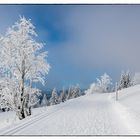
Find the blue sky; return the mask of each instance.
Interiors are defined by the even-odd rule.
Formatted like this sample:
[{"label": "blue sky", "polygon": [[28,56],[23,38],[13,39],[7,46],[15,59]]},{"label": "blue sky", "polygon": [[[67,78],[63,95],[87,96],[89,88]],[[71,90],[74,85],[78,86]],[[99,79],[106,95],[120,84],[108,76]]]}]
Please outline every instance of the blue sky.
[{"label": "blue sky", "polygon": [[67,87],[70,85],[79,83],[82,88],[86,88],[100,76],[105,72],[111,76],[114,81],[118,80],[120,74],[122,70],[126,70],[128,69],[133,72],[140,72],[140,66],[139,62],[140,58],[140,5],[0,5],[0,33],[4,33],[8,27],[15,23],[18,19],[20,15],[30,19],[36,28],[36,32],[38,33],[38,40],[46,43],[45,50],[49,51],[48,52],[48,61],[52,67],[47,77],[46,76],[47,84],[45,89],[49,89],[54,87],[58,88]]}]

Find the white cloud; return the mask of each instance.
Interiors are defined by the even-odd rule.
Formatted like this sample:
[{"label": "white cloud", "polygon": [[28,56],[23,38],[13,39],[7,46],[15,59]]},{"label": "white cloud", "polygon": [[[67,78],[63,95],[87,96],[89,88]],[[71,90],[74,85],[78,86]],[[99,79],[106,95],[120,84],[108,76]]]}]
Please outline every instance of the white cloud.
[{"label": "white cloud", "polygon": [[67,29],[71,35],[71,39],[69,41],[59,44],[63,49],[63,53],[67,56],[66,59],[70,62],[78,66],[82,67],[93,68],[98,67],[100,68],[109,67],[113,70],[116,66],[121,69],[127,69],[139,71],[140,69],[139,61],[140,57],[139,53],[140,51],[140,22],[139,15],[140,11],[135,10],[125,7],[119,8],[107,7],[109,8],[103,6],[94,8],[89,6],[83,8],[79,8],[75,7],[69,14],[65,20],[64,24]]}]

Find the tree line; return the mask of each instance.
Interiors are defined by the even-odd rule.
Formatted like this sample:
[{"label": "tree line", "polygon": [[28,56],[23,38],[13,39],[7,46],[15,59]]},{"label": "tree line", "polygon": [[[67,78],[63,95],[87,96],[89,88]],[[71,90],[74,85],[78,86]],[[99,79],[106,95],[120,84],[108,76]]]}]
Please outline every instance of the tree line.
[{"label": "tree line", "polygon": [[40,103],[39,101],[38,104],[35,105],[35,107],[39,107],[46,106],[56,105],[67,101],[68,100],[79,97],[80,96],[84,95],[84,94],[81,90],[79,85],[78,84],[74,86],[70,86],[68,90],[64,90],[64,87],[60,92],[59,94],[55,87],[54,89],[53,89],[51,93],[51,97],[49,99],[46,93],[44,93],[43,97]]},{"label": "tree line", "polygon": [[[88,88],[85,92],[86,94],[99,93],[114,92],[116,89],[119,90],[130,87],[131,86],[135,85],[140,84],[140,73],[136,73],[133,75],[131,74],[129,70],[125,71],[122,71],[119,79],[115,84],[112,83],[112,79],[111,78],[108,74],[104,73],[101,77],[96,79],[96,82],[94,82],[90,85],[89,90]],[[117,84],[117,88],[116,86]]]}]

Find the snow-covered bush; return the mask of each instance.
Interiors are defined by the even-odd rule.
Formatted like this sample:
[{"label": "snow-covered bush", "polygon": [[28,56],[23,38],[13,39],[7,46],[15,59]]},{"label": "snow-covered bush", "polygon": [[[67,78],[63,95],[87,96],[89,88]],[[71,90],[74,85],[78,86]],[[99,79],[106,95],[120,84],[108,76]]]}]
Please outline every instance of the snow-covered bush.
[{"label": "snow-covered bush", "polygon": [[99,80],[97,77],[97,81],[98,82],[94,83],[91,84],[89,89],[85,91],[86,94],[99,93],[104,93],[112,91],[111,90],[111,86],[112,84],[110,76],[105,73],[104,72],[104,76],[103,74]]},{"label": "snow-covered bush", "polygon": [[1,77],[0,84],[0,109],[4,111],[12,110],[16,110],[17,109],[18,99],[17,101],[16,96],[18,96],[18,88],[16,88],[16,85],[14,81],[8,79],[2,78]]},{"label": "snow-covered bush", "polygon": [[[32,108],[29,104],[30,97],[33,97],[29,95],[33,92],[32,87],[33,83],[38,82],[42,82],[40,83],[45,84],[44,80],[47,73],[48,74],[50,67],[46,60],[47,54],[47,52],[42,52],[44,45],[45,44],[37,42],[35,37],[37,36],[36,32],[34,31],[35,27],[32,25],[31,20],[28,20],[24,17],[20,17],[20,18],[12,27],[8,28],[6,34],[1,37],[0,40],[1,51],[0,52],[0,67],[1,73],[0,78],[4,78],[4,81],[8,81],[5,86],[3,90],[4,96],[9,104],[14,107],[12,109],[16,111],[18,115],[19,119],[22,119],[29,115],[26,110],[30,110]],[[6,98],[9,96],[10,100]]]}]

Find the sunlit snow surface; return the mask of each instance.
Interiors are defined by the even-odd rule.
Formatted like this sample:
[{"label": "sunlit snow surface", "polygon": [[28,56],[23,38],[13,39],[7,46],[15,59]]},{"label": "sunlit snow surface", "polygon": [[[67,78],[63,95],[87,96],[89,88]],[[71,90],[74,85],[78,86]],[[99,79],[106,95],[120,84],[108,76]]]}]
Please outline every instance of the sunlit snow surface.
[{"label": "sunlit snow surface", "polygon": [[115,102],[115,93],[98,93],[90,94],[74,99],[72,99],[61,104],[48,107],[44,107],[35,109],[33,109],[33,115],[21,121],[18,120],[13,112],[4,113],[0,113],[0,135],[140,135],[140,85],[132,87],[119,91],[119,100]]}]

